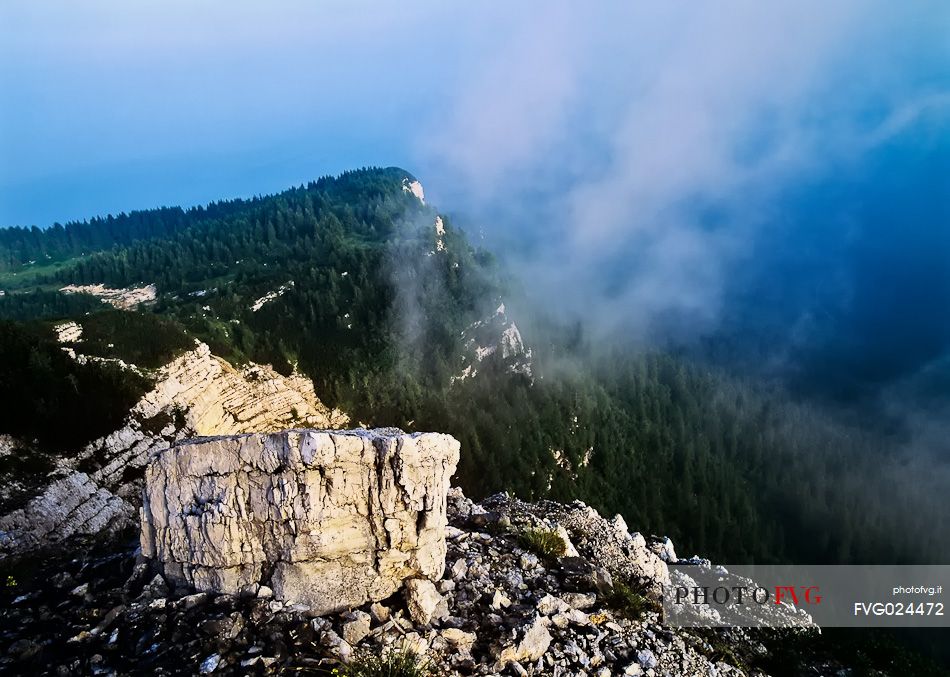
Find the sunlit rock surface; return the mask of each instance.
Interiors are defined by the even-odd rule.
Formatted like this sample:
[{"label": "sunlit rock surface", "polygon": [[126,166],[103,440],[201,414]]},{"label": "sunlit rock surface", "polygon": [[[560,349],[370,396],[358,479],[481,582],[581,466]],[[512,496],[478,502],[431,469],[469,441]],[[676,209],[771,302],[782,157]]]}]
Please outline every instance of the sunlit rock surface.
[{"label": "sunlit rock surface", "polygon": [[142,554],[160,562],[168,579],[205,591],[231,593],[254,592],[265,583],[280,601],[306,604],[315,613],[324,613],[386,598],[399,589],[405,579],[416,576],[439,580],[445,565],[446,494],[459,457],[459,443],[449,435],[430,433],[407,434],[392,429],[331,432],[303,430],[193,440],[162,452],[147,469],[142,514]]},{"label": "sunlit rock surface", "polygon": [[143,303],[149,303],[155,300],[157,296],[157,290],[155,285],[151,284],[141,287],[134,287],[114,289],[101,284],[91,284],[89,285],[68,285],[59,289],[66,294],[86,294],[98,297],[104,302],[118,309],[129,310],[134,308]]}]

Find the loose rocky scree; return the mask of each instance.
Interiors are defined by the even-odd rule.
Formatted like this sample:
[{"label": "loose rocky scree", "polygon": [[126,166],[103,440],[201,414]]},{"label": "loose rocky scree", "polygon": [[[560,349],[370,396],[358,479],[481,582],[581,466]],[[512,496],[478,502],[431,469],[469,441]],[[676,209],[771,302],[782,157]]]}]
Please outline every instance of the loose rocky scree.
[{"label": "loose rocky scree", "polygon": [[[424,654],[434,675],[551,675],[601,677],[612,675],[717,675],[764,674],[754,665],[769,656],[760,634],[742,630],[689,632],[664,628],[652,606],[633,619],[609,604],[616,583],[622,582],[652,599],[667,567],[657,553],[669,557],[669,542],[648,543],[638,534],[629,534],[621,519],[606,520],[584,504],[525,503],[502,493],[476,505],[453,488],[448,495],[447,564],[442,580],[417,579],[387,600],[329,616],[315,617],[307,607],[277,602],[265,586],[251,595],[218,595],[175,589],[138,552],[130,537],[124,546],[89,549],[72,558],[57,556],[23,565],[22,580],[9,580],[3,589],[0,616],[0,670],[12,674],[99,675],[126,674],[326,674],[361,652],[380,655],[394,648]],[[564,557],[546,562],[521,546],[520,534],[530,529],[556,530],[567,538]]]}]

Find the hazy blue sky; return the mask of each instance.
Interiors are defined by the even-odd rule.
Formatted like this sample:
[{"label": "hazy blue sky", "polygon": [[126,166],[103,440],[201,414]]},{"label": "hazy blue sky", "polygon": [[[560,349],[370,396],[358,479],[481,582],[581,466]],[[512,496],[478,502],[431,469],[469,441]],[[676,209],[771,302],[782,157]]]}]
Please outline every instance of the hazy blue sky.
[{"label": "hazy blue sky", "polygon": [[0,225],[38,224],[161,204],[191,204],[224,197],[269,192],[331,172],[366,164],[411,164],[415,135],[430,121],[458,65],[455,50],[473,53],[490,48],[491,39],[481,39],[476,50],[460,28],[445,36],[443,28],[454,25],[435,4],[385,9],[360,3],[158,2],[30,2],[5,2],[0,8],[0,69],[2,156],[0,171]]},{"label": "hazy blue sky", "polygon": [[592,295],[602,324],[649,332],[660,317],[699,326],[718,320],[731,289],[765,267],[795,277],[814,256],[868,250],[881,260],[870,268],[843,255],[806,286],[780,292],[800,296],[793,331],[806,338],[814,329],[816,287],[833,318],[836,303],[855,304],[880,272],[894,267],[884,254],[909,230],[915,251],[935,252],[936,287],[950,286],[939,272],[947,261],[950,130],[950,3],[940,0],[905,3],[853,0],[766,2],[563,3],[327,2],[58,2],[5,0],[0,9],[0,225],[38,225],[118,211],[265,193],[358,165],[400,165],[420,176],[432,200],[474,231],[484,230],[537,288],[551,291],[561,307],[590,312]]},{"label": "hazy blue sky", "polygon": [[[583,204],[616,190],[653,209],[688,190],[715,193],[761,177],[788,182],[836,156],[895,134],[931,109],[947,110],[950,16],[946,3],[916,3],[906,12],[887,2],[727,2],[701,9],[693,3],[605,3],[594,13],[579,3],[511,3],[209,2],[61,2],[8,0],[0,5],[0,225],[41,224],[113,211],[265,192],[362,164],[399,164],[419,174],[434,191],[489,200],[510,184],[548,190],[543,165],[567,165],[586,178],[578,198]],[[612,216],[596,227],[605,232],[612,228]]]}]

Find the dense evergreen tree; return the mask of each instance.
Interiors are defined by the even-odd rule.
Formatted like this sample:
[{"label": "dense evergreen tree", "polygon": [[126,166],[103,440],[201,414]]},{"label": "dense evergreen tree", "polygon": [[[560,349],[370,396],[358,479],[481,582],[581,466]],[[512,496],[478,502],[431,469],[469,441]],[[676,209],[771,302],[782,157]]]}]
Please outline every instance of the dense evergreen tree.
[{"label": "dense evergreen tree", "polygon": [[129,410],[150,385],[147,378],[111,363],[92,362],[81,364],[66,354],[49,331],[37,326],[28,326],[0,320],[0,400],[4,403],[0,410],[0,430],[50,451],[76,452],[86,443],[119,427]]}]

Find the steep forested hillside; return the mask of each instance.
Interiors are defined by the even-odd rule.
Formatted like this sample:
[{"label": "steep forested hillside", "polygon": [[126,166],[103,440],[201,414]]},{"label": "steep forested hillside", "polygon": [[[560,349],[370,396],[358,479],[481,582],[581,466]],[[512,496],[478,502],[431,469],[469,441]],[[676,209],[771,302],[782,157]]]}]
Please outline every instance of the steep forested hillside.
[{"label": "steep forested hillside", "polygon": [[[43,406],[18,417],[18,428],[0,431],[39,440],[53,409],[107,388],[109,373],[85,375],[45,338],[24,338],[26,330],[44,332],[57,320],[76,319],[96,356],[119,357],[147,369],[183,348],[187,335],[207,342],[215,353],[234,361],[264,362],[287,374],[296,369],[311,377],[322,400],[367,424],[447,431],[464,445],[458,479],[472,496],[508,488],[526,497],[582,498],[603,510],[623,512],[631,524],[673,536],[682,547],[724,560],[797,558],[801,561],[934,561],[943,551],[947,524],[909,518],[915,513],[946,519],[902,485],[888,487],[903,503],[882,508],[868,498],[886,464],[898,462],[891,441],[834,423],[764,386],[739,381],[671,354],[634,352],[621,345],[590,350],[581,331],[547,324],[542,310],[519,310],[544,329],[524,337],[532,349],[530,370],[515,368],[505,350],[476,347],[477,375],[462,372],[473,361],[468,331],[513,294],[490,253],[472,247],[461,232],[408,189],[413,176],[391,167],[350,172],[271,196],[187,210],[163,209],[47,229],[0,230],[0,316],[11,321],[0,334],[0,362],[18,361],[3,385],[8,391],[20,384]],[[112,310],[91,296],[58,292],[63,286],[97,283],[114,288],[155,284],[156,302],[136,310]],[[109,406],[142,386],[123,382]],[[50,386],[51,379],[70,384],[65,394]],[[82,410],[94,422],[101,414]]]}]

